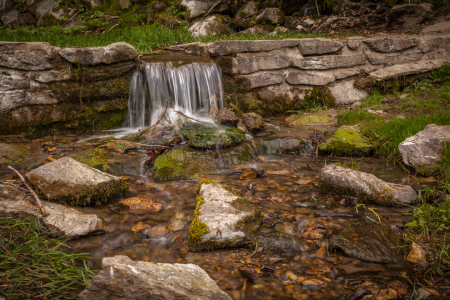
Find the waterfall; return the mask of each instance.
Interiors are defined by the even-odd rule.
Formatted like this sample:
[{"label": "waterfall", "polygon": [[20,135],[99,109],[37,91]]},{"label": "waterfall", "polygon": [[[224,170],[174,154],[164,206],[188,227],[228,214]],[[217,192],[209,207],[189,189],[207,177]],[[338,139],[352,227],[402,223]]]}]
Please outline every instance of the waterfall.
[{"label": "waterfall", "polygon": [[156,123],[168,104],[167,111],[172,124],[181,116],[176,111],[180,112],[190,117],[204,121],[211,122],[211,118],[218,109],[223,106],[223,94],[221,76],[221,72],[217,65],[211,62],[197,62],[175,66],[170,62],[154,62],[140,64],[132,76],[130,84],[130,92],[128,110],[128,120],[130,128],[143,128],[148,127]]}]

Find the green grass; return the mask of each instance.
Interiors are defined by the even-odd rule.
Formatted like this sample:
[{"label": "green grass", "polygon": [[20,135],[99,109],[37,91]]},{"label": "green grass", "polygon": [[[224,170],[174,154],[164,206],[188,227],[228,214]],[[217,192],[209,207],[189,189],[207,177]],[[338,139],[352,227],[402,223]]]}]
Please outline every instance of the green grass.
[{"label": "green grass", "polygon": [[9,300],[22,299],[76,299],[81,291],[90,283],[95,274],[86,267],[84,259],[88,258],[82,254],[68,254],[62,251],[66,247],[63,240],[50,238],[52,231],[48,229],[35,218],[18,219],[0,217],[0,295]]},{"label": "green grass", "polygon": [[259,35],[239,34],[228,36],[210,36],[194,37],[187,28],[182,28],[172,29],[159,24],[154,24],[122,29],[115,28],[108,32],[92,34],[85,34],[76,30],[65,32],[57,27],[43,28],[37,28],[23,27],[13,30],[12,29],[0,28],[0,41],[7,41],[36,42],[47,42],[54,46],[63,47],[84,47],[105,46],[115,42],[125,41],[135,47],[139,53],[152,53],[155,49],[172,45],[178,42],[188,43],[197,41],[206,42],[212,42],[220,40],[254,40],[269,39],[274,40],[288,38],[329,37],[328,35],[312,33],[310,34],[303,34],[291,32],[285,33],[280,33],[275,36]]}]

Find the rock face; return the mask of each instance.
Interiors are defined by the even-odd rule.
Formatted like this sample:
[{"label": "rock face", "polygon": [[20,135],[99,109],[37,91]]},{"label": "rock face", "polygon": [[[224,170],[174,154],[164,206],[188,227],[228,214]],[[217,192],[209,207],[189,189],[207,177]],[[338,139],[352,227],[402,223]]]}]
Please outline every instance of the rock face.
[{"label": "rock face", "polygon": [[270,25],[270,24],[274,23],[282,25],[283,24],[285,20],[285,16],[283,12],[280,9],[276,8],[266,8],[261,14],[257,16],[255,21],[259,23],[266,22]]},{"label": "rock face", "polygon": [[189,145],[196,148],[207,149],[214,149],[217,147],[228,147],[236,145],[240,143],[244,140],[245,136],[243,132],[239,129],[231,127],[227,127],[215,125],[209,125],[197,123],[192,123],[182,128],[181,133],[183,137],[187,139]]},{"label": "rock face", "polygon": [[255,205],[245,199],[234,194],[220,184],[213,181],[203,181],[199,183],[198,191],[197,204],[192,223],[189,230],[188,245],[192,248],[198,250],[207,250],[221,248],[235,247],[251,245],[254,242],[249,238],[249,234],[259,228],[261,221],[261,214]]},{"label": "rock face", "polygon": [[260,130],[266,126],[265,122],[261,116],[255,113],[248,113],[243,116],[241,120],[243,125],[247,128],[248,131],[252,132],[256,132]]},{"label": "rock face", "polygon": [[326,141],[322,143],[318,150],[332,153],[339,156],[362,156],[370,154],[374,146],[361,136],[359,129],[355,126],[342,126],[336,130]]},{"label": "rock face", "polygon": [[93,214],[83,214],[74,208],[70,208],[63,205],[44,201],[41,201],[45,210],[48,215],[42,218],[41,212],[37,206],[30,203],[28,199],[24,198],[24,192],[10,185],[4,185],[0,184],[0,216],[10,216],[19,214],[20,217],[33,216],[40,217],[42,221],[47,227],[55,229],[55,235],[59,237],[65,237],[68,239],[73,239],[92,234],[103,233],[107,228],[102,220]]},{"label": "rock face", "polygon": [[238,120],[238,119],[234,113],[228,109],[226,108],[220,108],[215,118],[215,123],[217,124],[229,126],[237,126]]},{"label": "rock face", "polygon": [[86,205],[94,203],[97,201],[107,201],[109,197],[121,194],[128,189],[128,185],[120,178],[100,171],[83,164],[69,157],[64,157],[59,159],[31,171],[25,175],[32,185],[37,188],[48,201],[65,201],[74,205]]},{"label": "rock face", "polygon": [[437,165],[445,142],[450,141],[450,125],[444,126],[438,126],[434,124],[430,124],[425,127],[425,129],[410,137],[401,143],[400,143],[398,147],[403,159],[403,162],[407,165],[413,167],[418,170],[424,168],[429,171],[431,171],[433,167]]},{"label": "rock face", "polygon": [[429,26],[425,28],[420,32],[423,34],[450,34],[450,22],[448,21],[446,22],[440,22],[433,25]]},{"label": "rock face", "polygon": [[356,197],[362,201],[366,201],[382,205],[390,206],[402,203],[411,204],[417,200],[418,196],[411,186],[385,182],[371,174],[334,165],[328,165],[321,169],[320,178],[320,187],[323,192],[346,196],[348,195]]},{"label": "rock face", "polygon": [[428,3],[423,3],[421,4],[413,4],[401,5],[393,7],[389,15],[389,20],[388,27],[395,30],[404,29],[410,29],[416,25],[421,23],[424,19],[428,17],[432,11],[433,6]]},{"label": "rock face", "polygon": [[196,265],[190,264],[170,264],[160,263],[156,264],[142,261],[137,262],[133,261],[128,257],[119,255],[114,257],[105,257],[102,261],[102,270],[99,274],[95,276],[92,282],[80,295],[80,300],[101,299],[141,300],[150,299],[159,299],[164,300],[187,299],[205,300],[209,299],[226,300],[232,300],[229,296],[218,287],[214,280],[211,279],[206,272]]},{"label": "rock face", "polygon": [[197,21],[188,28],[191,32],[193,36],[220,35],[225,35],[229,34],[228,30],[224,24],[223,23],[221,17],[217,16],[213,15],[215,16],[210,16],[205,19]]}]

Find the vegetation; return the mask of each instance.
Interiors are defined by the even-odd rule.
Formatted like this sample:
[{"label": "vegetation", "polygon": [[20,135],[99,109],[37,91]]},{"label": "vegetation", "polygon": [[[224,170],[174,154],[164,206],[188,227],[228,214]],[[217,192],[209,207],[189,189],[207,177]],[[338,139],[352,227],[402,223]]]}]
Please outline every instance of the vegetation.
[{"label": "vegetation", "polygon": [[2,234],[0,238],[0,295],[10,300],[21,299],[73,299],[78,298],[79,293],[89,284],[94,276],[93,271],[89,270],[85,263],[86,256],[82,254],[68,254],[62,251],[65,247],[64,240],[51,238],[53,231],[48,229],[35,218],[19,219],[0,217],[0,230]]}]

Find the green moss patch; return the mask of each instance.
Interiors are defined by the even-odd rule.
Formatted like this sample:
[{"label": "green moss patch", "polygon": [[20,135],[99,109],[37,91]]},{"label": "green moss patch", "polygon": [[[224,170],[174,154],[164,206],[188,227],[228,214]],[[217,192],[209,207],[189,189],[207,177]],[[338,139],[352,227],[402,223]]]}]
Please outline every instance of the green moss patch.
[{"label": "green moss patch", "polygon": [[285,122],[291,125],[311,125],[315,124],[320,125],[331,125],[336,123],[337,121],[337,112],[335,111],[321,111],[323,112],[312,113],[310,114],[292,115],[284,119]]},{"label": "green moss patch", "polygon": [[232,127],[228,127],[209,125],[197,123],[192,123],[182,128],[181,133],[183,137],[187,139],[189,145],[196,148],[207,149],[215,149],[217,146],[222,147],[229,147],[237,144],[242,143],[245,138],[245,134],[242,130]]},{"label": "green moss patch", "polygon": [[[205,202],[199,194],[196,199],[197,201],[196,208],[194,212],[193,219],[193,220],[189,229],[188,242],[189,247],[193,247],[201,241],[201,237],[210,232],[206,224],[200,221],[199,218],[201,205]],[[199,183],[199,187],[201,186]]]},{"label": "green moss patch", "polygon": [[24,160],[28,154],[28,150],[19,146],[15,145],[0,143],[0,165],[10,164],[19,162]]},{"label": "green moss patch", "polygon": [[373,149],[373,145],[368,141],[362,137],[359,128],[356,126],[342,126],[335,131],[318,149],[325,152],[332,153],[338,156],[360,156],[369,155]]}]

